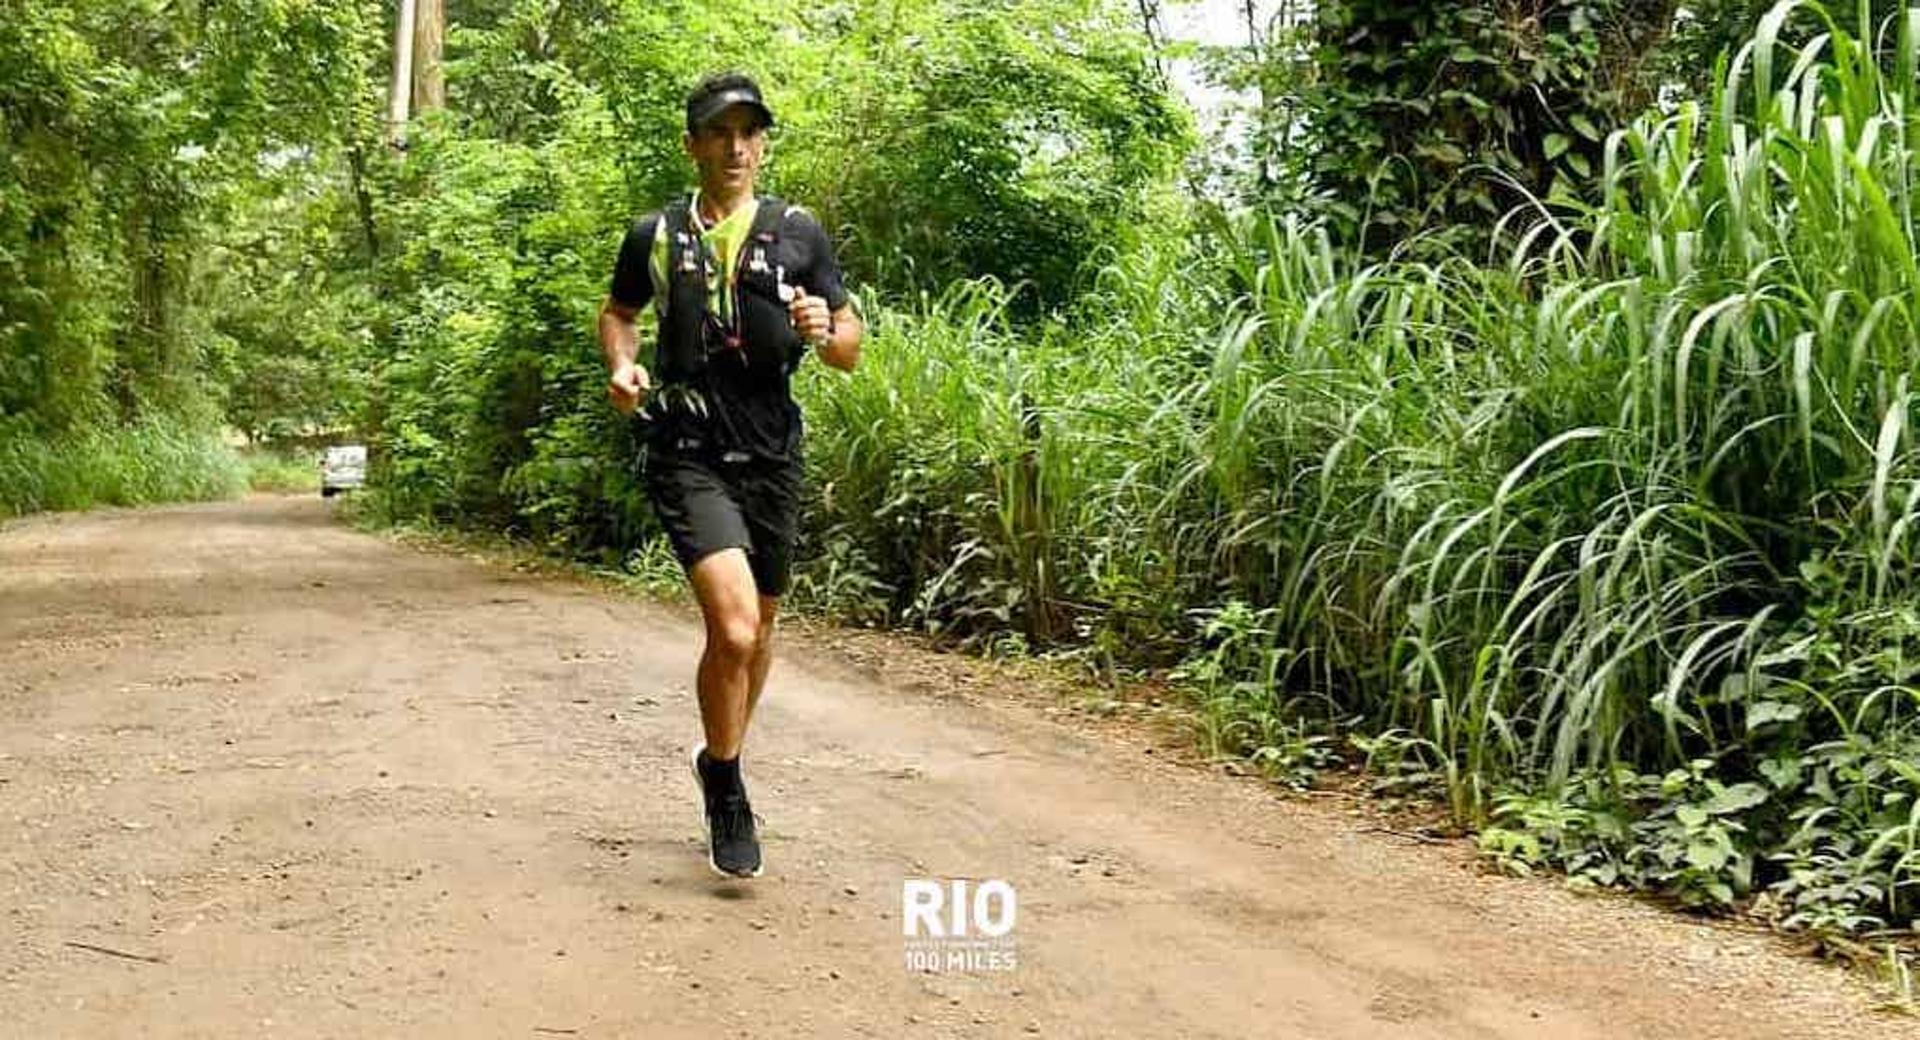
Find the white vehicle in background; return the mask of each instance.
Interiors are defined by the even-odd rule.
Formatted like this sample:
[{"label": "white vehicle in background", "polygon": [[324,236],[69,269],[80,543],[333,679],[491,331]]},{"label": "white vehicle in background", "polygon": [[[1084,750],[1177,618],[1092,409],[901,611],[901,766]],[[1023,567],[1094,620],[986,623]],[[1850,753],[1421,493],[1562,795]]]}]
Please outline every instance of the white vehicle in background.
[{"label": "white vehicle in background", "polygon": [[323,497],[331,497],[341,491],[362,487],[365,482],[367,451],[364,445],[342,445],[327,448],[321,461],[321,493]]}]

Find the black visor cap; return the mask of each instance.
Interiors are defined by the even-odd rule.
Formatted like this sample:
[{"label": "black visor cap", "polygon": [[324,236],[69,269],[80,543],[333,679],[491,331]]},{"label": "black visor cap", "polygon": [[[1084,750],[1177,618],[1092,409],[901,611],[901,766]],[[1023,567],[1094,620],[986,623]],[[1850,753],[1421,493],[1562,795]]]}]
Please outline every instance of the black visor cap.
[{"label": "black visor cap", "polygon": [[760,119],[762,127],[772,127],[775,122],[772,112],[766,105],[757,87],[752,85],[734,86],[709,94],[693,96],[687,103],[687,125],[689,132],[695,131],[711,122],[732,105],[744,105],[754,110]]}]

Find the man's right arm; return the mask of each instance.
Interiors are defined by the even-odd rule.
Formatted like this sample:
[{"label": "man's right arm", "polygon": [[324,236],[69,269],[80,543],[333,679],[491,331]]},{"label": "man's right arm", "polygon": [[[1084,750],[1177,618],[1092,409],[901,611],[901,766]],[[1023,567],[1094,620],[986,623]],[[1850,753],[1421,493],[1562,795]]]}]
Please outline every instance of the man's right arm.
[{"label": "man's right arm", "polygon": [[644,403],[650,388],[650,380],[645,370],[637,363],[639,337],[636,319],[640,308],[627,306],[608,296],[599,312],[598,329],[603,355],[609,371],[609,396],[615,408],[623,414],[631,414]]},{"label": "man's right arm", "polygon": [[609,395],[614,407],[624,414],[630,414],[643,404],[651,386],[648,374],[639,363],[639,336],[636,318],[652,296],[652,281],[648,268],[657,221],[643,218],[629,230],[620,249],[608,297],[604,301],[598,317],[598,335],[609,374]]}]

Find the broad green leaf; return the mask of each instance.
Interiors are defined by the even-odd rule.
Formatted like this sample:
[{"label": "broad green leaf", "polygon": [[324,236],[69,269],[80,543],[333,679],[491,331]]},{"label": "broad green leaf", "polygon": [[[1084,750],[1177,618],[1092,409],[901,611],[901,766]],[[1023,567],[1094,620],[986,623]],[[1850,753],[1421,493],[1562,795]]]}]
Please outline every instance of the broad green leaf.
[{"label": "broad green leaf", "polygon": [[1730,858],[1731,851],[1724,839],[1716,836],[1695,838],[1687,843],[1685,855],[1685,860],[1688,865],[1696,869],[1710,872],[1717,871],[1724,867]]},{"label": "broad green leaf", "polygon": [[1760,701],[1748,705],[1746,715],[1747,729],[1751,732],[1771,723],[1793,721],[1800,718],[1804,710],[1802,706],[1796,703],[1776,701]]},{"label": "broad green leaf", "polygon": [[1705,812],[1715,815],[1724,815],[1741,812],[1764,803],[1769,795],[1763,785],[1747,782],[1727,787],[1715,793],[1704,805]]}]

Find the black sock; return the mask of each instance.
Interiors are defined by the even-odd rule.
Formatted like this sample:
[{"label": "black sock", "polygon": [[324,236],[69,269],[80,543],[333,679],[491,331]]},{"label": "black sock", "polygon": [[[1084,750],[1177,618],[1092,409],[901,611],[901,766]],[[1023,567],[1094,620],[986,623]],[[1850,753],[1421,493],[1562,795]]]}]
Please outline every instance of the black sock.
[{"label": "black sock", "polygon": [[723,760],[712,757],[703,749],[700,755],[700,771],[709,791],[716,793],[723,793],[739,789],[741,785],[740,763],[738,757]]}]

